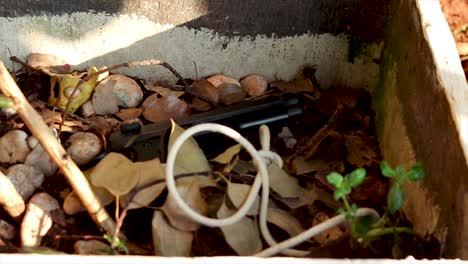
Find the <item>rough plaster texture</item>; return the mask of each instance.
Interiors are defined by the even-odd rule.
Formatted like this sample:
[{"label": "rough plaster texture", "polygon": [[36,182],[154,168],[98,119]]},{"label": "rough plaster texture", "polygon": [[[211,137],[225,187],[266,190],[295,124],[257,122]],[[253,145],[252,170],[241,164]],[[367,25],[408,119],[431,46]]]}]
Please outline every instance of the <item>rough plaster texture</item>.
[{"label": "rough plaster texture", "polygon": [[[91,13],[79,12],[70,14],[56,15],[25,16],[12,18],[0,17],[0,58],[12,67],[8,59],[11,53],[22,58],[33,52],[54,54],[81,68],[91,65],[101,66],[110,65],[133,60],[143,60],[153,58],[167,60],[185,77],[195,78],[198,71],[198,76],[204,76],[221,72],[239,78],[252,73],[264,75],[268,79],[291,79],[304,64],[318,65],[317,77],[322,87],[327,88],[332,85],[341,85],[371,89],[378,78],[379,65],[373,62],[380,58],[382,44],[370,44],[368,55],[356,59],[354,63],[347,62],[348,38],[342,35],[336,36],[329,34],[305,34],[297,36],[271,38],[260,35],[253,37],[229,37],[218,35],[214,31],[204,28],[198,30],[156,23],[143,17],[127,15],[111,15],[104,13]],[[164,69],[153,66],[120,71],[129,74],[152,80],[156,79],[175,80],[171,74]]]},{"label": "rough plaster texture", "polygon": [[468,177],[466,128],[468,104],[468,88],[457,57],[455,45],[441,11],[437,0],[414,0],[410,1],[398,0],[393,2],[392,9],[396,15],[391,22],[391,26],[383,57],[381,80],[381,86],[376,91],[380,142],[384,158],[390,160],[394,165],[399,164],[409,167],[417,160],[422,161],[425,168],[426,176],[422,183],[406,185],[407,197],[403,210],[419,231],[424,234],[434,233],[442,244],[442,256],[468,258],[468,216],[467,181]]}]

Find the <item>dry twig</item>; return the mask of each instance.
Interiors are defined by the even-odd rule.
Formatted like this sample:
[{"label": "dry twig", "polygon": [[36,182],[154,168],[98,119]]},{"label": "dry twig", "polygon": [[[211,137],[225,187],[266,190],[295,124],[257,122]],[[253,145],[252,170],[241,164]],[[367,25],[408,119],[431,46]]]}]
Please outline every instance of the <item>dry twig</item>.
[{"label": "dry twig", "polygon": [[59,168],[66,177],[73,189],[77,194],[90,215],[98,225],[108,233],[113,235],[115,228],[115,222],[111,219],[103,206],[92,190],[87,180],[81,171],[67,153],[63,147],[52,134],[40,115],[34,109],[29,103],[15,82],[2,61],[0,63],[0,90],[13,101],[16,107],[18,113],[28,128],[37,139]]}]

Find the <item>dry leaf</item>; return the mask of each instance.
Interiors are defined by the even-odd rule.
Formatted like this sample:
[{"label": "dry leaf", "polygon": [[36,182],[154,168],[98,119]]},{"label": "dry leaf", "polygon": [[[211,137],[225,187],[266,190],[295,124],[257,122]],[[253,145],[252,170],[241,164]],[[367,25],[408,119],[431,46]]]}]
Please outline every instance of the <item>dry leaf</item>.
[{"label": "dry leaf", "polygon": [[185,92],[183,91],[179,91],[170,89],[165,87],[159,86],[151,86],[146,88],[149,90],[157,93],[163,97],[172,96],[179,97],[185,94]]},{"label": "dry leaf", "polygon": [[152,230],[154,250],[156,255],[163,256],[172,256],[189,257],[191,252],[193,237],[193,233],[189,231],[182,231],[171,226],[166,220],[162,211],[155,210],[153,215],[152,222]]},{"label": "dry leaf", "polygon": [[[251,187],[250,185],[245,184],[241,184],[229,182],[228,185],[227,189],[227,193],[230,199],[230,200],[236,208],[240,208],[244,203],[250,191]],[[253,205],[250,209],[247,214],[251,216],[258,215],[260,202],[258,195],[257,194],[255,201]]]},{"label": "dry leaf", "polygon": [[[164,180],[165,178],[164,172],[159,160],[160,159],[155,159],[147,161],[134,163],[134,165],[138,170],[138,177],[139,179],[136,188],[141,187],[155,180]],[[133,199],[132,203],[128,207],[128,209],[136,209],[141,207],[146,206],[159,196],[166,187],[164,182],[163,183],[155,184],[145,189],[141,190],[137,193]],[[121,198],[122,205],[125,206],[128,204],[129,193]]]},{"label": "dry leaf", "polygon": [[181,100],[175,96],[170,96],[159,98],[156,93],[146,98],[142,105],[144,118],[149,121],[154,122],[162,121],[172,119],[178,119],[189,116],[190,112],[190,108],[186,102]]},{"label": "dry leaf", "polygon": [[298,220],[293,216],[287,212],[278,208],[268,208],[268,212],[267,219],[268,222],[273,224],[287,232],[291,237],[301,234],[304,230],[302,226]]},{"label": "dry leaf", "polygon": [[[258,252],[262,249],[262,242],[258,228],[257,223],[250,218],[244,217],[239,221],[231,225],[225,226],[220,228],[227,242],[232,249],[240,256],[247,256],[252,255]],[[230,210],[227,206],[225,201],[217,213],[217,217],[221,219],[228,217],[234,214],[236,210]]]},{"label": "dry leaf", "polygon": [[229,84],[233,84],[239,87],[241,87],[241,84],[235,79],[234,78],[223,75],[215,75],[210,77],[206,80],[208,81],[214,85],[215,87],[219,88],[219,86],[220,86],[227,83]]},{"label": "dry leaf", "polygon": [[[185,202],[189,206],[194,210],[203,215],[207,210],[207,205],[204,199],[202,198],[199,185],[196,179],[187,178],[177,182],[177,188],[178,192]],[[165,214],[168,218],[173,226],[180,230],[189,231],[193,231],[197,230],[201,225],[197,222],[196,222],[187,216],[178,205],[172,196],[169,194],[162,208]]]},{"label": "dry leaf", "polygon": [[374,138],[370,136],[366,136],[360,133],[351,135],[345,134],[344,136],[348,154],[347,155],[347,159],[349,163],[358,167],[371,166],[373,161],[377,161],[378,157],[378,151],[376,143]]},{"label": "dry leaf", "polygon": [[[200,95],[208,98],[212,100],[213,102],[218,103],[219,99],[219,96],[217,87],[215,86],[210,82],[204,79],[200,79],[202,80],[197,80],[192,83],[192,92],[196,94],[196,95]],[[194,102],[199,108],[196,110],[202,111],[206,111],[212,108],[211,104],[205,101],[198,98],[194,98]]]},{"label": "dry leaf", "polygon": [[320,94],[317,88],[314,84],[313,78],[314,80],[315,69],[312,67],[305,67],[294,79],[288,82],[280,81],[276,81],[271,83],[271,87],[276,87],[284,92],[292,93],[305,92],[313,93],[315,98],[319,98]]},{"label": "dry leaf", "polygon": [[235,84],[229,83],[225,83],[217,87],[218,88],[219,96],[219,100],[222,104],[229,105],[244,100],[247,96],[247,95],[241,87]]},{"label": "dry leaf", "polygon": [[[313,237],[315,241],[322,245],[337,239],[343,236],[345,234],[344,233],[338,226],[334,226],[334,227],[328,229],[320,233]],[[322,212],[319,212],[314,216],[313,223],[314,226],[323,222],[329,219],[328,215]]]},{"label": "dry leaf", "polygon": [[235,155],[236,155],[240,152],[241,148],[241,146],[240,144],[236,144],[236,145],[230,147],[225,151],[221,154],[219,155],[215,158],[210,161],[216,162],[222,164],[227,164],[231,162]]},{"label": "dry leaf", "polygon": [[142,114],[143,110],[142,108],[130,108],[126,109],[122,109],[116,113],[115,114],[117,117],[123,121],[128,120],[135,119],[139,117]]},{"label": "dry leaf", "polygon": [[293,166],[295,167],[296,173],[297,175],[306,174],[312,172],[316,172],[321,170],[327,166],[327,164],[322,160],[308,160],[303,156],[296,156],[293,162]]},{"label": "dry leaf", "polygon": [[297,198],[300,194],[300,190],[301,188],[298,183],[297,179],[289,175],[274,162],[268,165],[268,172],[270,179],[270,188],[278,194],[285,198]]},{"label": "dry leaf", "polygon": [[91,183],[95,186],[104,188],[116,196],[121,196],[127,193],[134,188],[138,181],[138,168],[126,157],[119,153],[111,152],[95,166],[90,175]]},{"label": "dry leaf", "polygon": [[[211,168],[203,152],[200,148],[195,140],[191,137],[185,141],[179,149],[174,165],[188,172],[202,172],[211,171]],[[184,129],[171,120],[172,124],[171,134],[169,139],[168,148],[169,152],[177,138],[183,133]]]},{"label": "dry leaf", "polygon": [[61,74],[70,72],[71,66],[64,61],[63,59],[53,55],[37,53],[33,53],[28,56],[26,63],[30,66],[34,68],[39,69],[50,75],[52,73],[56,73]]},{"label": "dry leaf", "polygon": [[291,209],[295,209],[305,205],[309,205],[313,204],[314,201],[318,199],[317,195],[312,191],[308,191],[308,190],[301,187],[299,187],[296,193],[297,197],[284,197],[274,192],[270,195],[275,199],[280,201],[283,203]]}]

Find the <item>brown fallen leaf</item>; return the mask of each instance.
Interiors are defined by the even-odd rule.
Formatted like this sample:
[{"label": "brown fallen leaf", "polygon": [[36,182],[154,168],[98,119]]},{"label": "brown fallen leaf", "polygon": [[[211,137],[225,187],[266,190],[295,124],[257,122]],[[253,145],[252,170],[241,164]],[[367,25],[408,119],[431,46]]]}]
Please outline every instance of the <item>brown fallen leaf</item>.
[{"label": "brown fallen leaf", "polygon": [[142,105],[144,118],[151,122],[155,122],[172,119],[178,119],[189,116],[190,113],[190,109],[187,103],[181,100],[175,96],[170,96],[159,98],[157,94],[153,94],[144,101]]},{"label": "brown fallen leaf", "polygon": [[225,151],[210,161],[216,162],[222,164],[228,164],[233,160],[234,156],[235,156],[240,152],[241,148],[242,148],[240,144],[236,144],[236,145],[230,147]]},{"label": "brown fallen leaf", "polygon": [[152,222],[152,230],[154,250],[155,255],[162,256],[170,256],[189,257],[192,249],[193,233],[189,231],[183,231],[173,227],[169,224],[165,217],[163,212],[159,210],[155,210],[153,215]]},{"label": "brown fallen leaf", "polygon": [[[244,217],[239,221],[231,225],[224,226],[220,228],[224,236],[226,241],[233,250],[240,256],[247,256],[252,255],[258,252],[262,249],[262,242],[259,231],[257,222],[247,217]],[[217,217],[221,219],[228,217],[234,214],[236,210],[229,209],[225,201],[217,213]]]},{"label": "brown fallen leaf", "polygon": [[[211,168],[206,157],[201,149],[193,138],[191,137],[183,143],[178,152],[175,162],[175,166],[180,168],[188,172],[202,172],[211,171]],[[170,151],[175,141],[184,131],[184,129],[171,120],[172,124],[171,134],[170,134],[168,146],[168,151]]]},{"label": "brown fallen leaf", "polygon": [[247,97],[247,95],[241,87],[235,84],[231,83],[224,83],[217,87],[219,94],[219,100],[222,104],[227,105],[231,105],[231,104],[239,102],[243,100]]},{"label": "brown fallen leaf", "polygon": [[347,149],[347,159],[349,163],[357,167],[371,166],[372,162],[378,162],[379,159],[378,148],[376,141],[374,137],[365,135],[362,133],[357,133],[353,134],[344,134],[345,142]]},{"label": "brown fallen leaf", "polygon": [[119,119],[123,121],[135,119],[139,117],[142,114],[143,110],[142,108],[129,108],[127,109],[121,109],[116,113],[115,114]]},{"label": "brown fallen leaf", "polygon": [[185,91],[179,91],[170,89],[165,87],[159,86],[147,86],[146,88],[151,91],[155,92],[162,96],[162,97],[173,96],[179,97],[185,94]]},{"label": "brown fallen leaf", "polygon": [[[218,90],[212,83],[204,79],[200,79],[202,80],[197,80],[193,82],[191,86],[192,88],[192,92],[197,95],[200,95],[210,99],[215,103],[218,103],[219,99],[219,95]],[[192,107],[199,111],[207,111],[209,110],[213,107],[210,103],[203,100],[199,98],[195,97],[192,101]]]},{"label": "brown fallen leaf", "polygon": [[[205,214],[207,210],[207,206],[206,201],[202,198],[199,185],[196,179],[189,178],[185,178],[178,181],[176,186],[178,191],[180,195],[187,204],[194,210],[201,214]],[[193,231],[197,230],[201,225],[190,218],[189,218],[179,206],[171,195],[169,194],[162,208],[163,211],[168,218],[171,224],[176,228],[180,230],[187,231]]]},{"label": "brown fallen leaf", "polygon": [[[338,226],[335,226],[320,233],[313,237],[313,239],[322,245],[338,239],[344,235],[345,235],[345,231],[344,233]],[[322,212],[320,212],[315,215],[313,222],[314,226],[323,222],[329,219],[328,215]]]},{"label": "brown fallen leaf", "polygon": [[278,208],[268,208],[268,212],[267,219],[268,222],[273,224],[287,232],[291,237],[301,234],[304,230],[300,222],[293,216],[287,212]]},{"label": "brown fallen leaf", "polygon": [[316,68],[307,66],[303,69],[294,79],[288,82],[280,81],[275,81],[270,84],[272,87],[276,87],[280,90],[284,92],[291,93],[305,92],[312,93],[314,98],[317,99],[320,97],[320,92],[314,83]]},{"label": "brown fallen leaf", "polygon": [[26,63],[30,66],[34,68],[39,69],[43,71],[48,74],[52,73],[56,73],[60,74],[67,73],[71,71],[71,66],[64,61],[63,59],[53,55],[37,53],[33,53],[28,56]]},{"label": "brown fallen leaf", "polygon": [[[244,203],[247,198],[251,188],[251,186],[246,184],[240,184],[236,183],[228,182],[227,191],[228,196],[230,200],[236,208],[240,208]],[[258,215],[259,211],[260,203],[260,201],[258,194],[253,205],[248,212],[247,215],[252,216]]]},{"label": "brown fallen leaf", "polygon": [[[155,180],[161,180],[165,179],[164,171],[160,163],[159,159],[148,160],[150,161],[139,162],[135,162],[134,165],[138,171],[138,182],[135,188],[141,187]],[[162,193],[166,186],[164,183],[160,183],[151,186],[138,192],[134,197],[130,205],[128,205],[128,209],[135,209],[143,207],[148,205]],[[130,193],[122,197],[121,200],[123,207],[127,206]]]},{"label": "brown fallen leaf", "polygon": [[117,196],[121,196],[130,192],[136,185],[138,181],[138,168],[126,157],[119,153],[111,152],[104,157],[93,169],[89,177],[92,185],[104,188],[114,195]]},{"label": "brown fallen leaf", "polygon": [[295,168],[295,172],[297,175],[306,174],[312,172],[316,172],[322,170],[325,166],[326,168],[326,162],[322,160],[308,160],[303,156],[296,156],[293,162],[293,167]]},{"label": "brown fallen leaf", "polygon": [[298,198],[300,194],[301,190],[297,179],[289,175],[275,163],[268,164],[268,173],[270,177],[270,188],[282,197],[285,198]]}]

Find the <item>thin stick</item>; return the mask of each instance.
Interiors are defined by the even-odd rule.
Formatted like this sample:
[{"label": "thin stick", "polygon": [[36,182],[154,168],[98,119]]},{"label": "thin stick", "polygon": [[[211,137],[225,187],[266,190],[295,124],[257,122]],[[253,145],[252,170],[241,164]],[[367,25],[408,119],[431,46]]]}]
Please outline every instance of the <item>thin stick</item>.
[{"label": "thin stick", "polygon": [[12,99],[17,108],[17,112],[31,132],[35,136],[66,178],[95,222],[109,234],[113,234],[115,229],[115,223],[102,205],[98,197],[96,197],[84,175],[67,153],[44,122],[42,118],[29,103],[15,82],[2,61],[0,61],[0,88],[3,93]]}]

